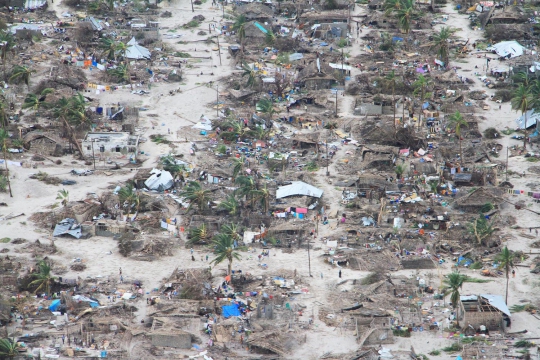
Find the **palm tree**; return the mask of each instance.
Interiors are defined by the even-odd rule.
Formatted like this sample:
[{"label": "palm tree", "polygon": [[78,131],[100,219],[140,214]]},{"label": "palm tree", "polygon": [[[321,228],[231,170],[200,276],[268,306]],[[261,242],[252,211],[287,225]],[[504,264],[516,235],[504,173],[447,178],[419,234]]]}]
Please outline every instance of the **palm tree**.
[{"label": "palm tree", "polygon": [[9,189],[10,197],[13,197],[9,177],[9,169],[7,163],[7,153],[8,145],[9,135],[6,129],[2,128],[1,130],[0,128],[0,143],[4,157],[4,161],[6,172],[6,176],[8,188]]},{"label": "palm tree", "polygon": [[28,93],[25,98],[24,102],[22,106],[23,109],[31,109],[35,111],[42,107],[47,108],[50,104],[46,102],[46,96],[54,92],[54,89],[50,88],[45,88],[41,93],[37,95],[32,93]]},{"label": "palm tree", "polygon": [[201,185],[201,184],[195,181],[190,181],[185,187],[183,191],[179,193],[179,196],[185,198],[191,202],[187,210],[188,212],[194,204],[196,204],[200,213],[208,207],[208,203],[210,200],[210,196],[211,190],[204,190]]},{"label": "palm tree", "polygon": [[195,245],[197,244],[204,243],[210,239],[211,237],[210,233],[206,224],[204,222],[202,225],[196,228],[194,228],[190,229],[189,234],[189,238],[187,242],[185,243],[189,246]]},{"label": "palm tree", "polygon": [[396,108],[395,93],[396,81],[397,77],[395,73],[395,70],[392,70],[388,75],[387,73],[386,80],[391,84],[392,88],[392,92],[393,112],[393,116],[394,130],[398,129],[397,128],[396,123]]},{"label": "palm tree", "polygon": [[422,118],[422,109],[423,101],[431,96],[431,93],[427,92],[427,88],[429,87],[431,83],[430,80],[423,75],[419,75],[418,79],[412,84],[415,89],[413,93],[416,95],[420,94],[420,109],[418,123],[418,129],[420,129],[421,122]]},{"label": "palm tree", "polygon": [[405,34],[409,34],[411,28],[411,24],[413,16],[415,15],[413,7],[406,7],[404,8],[396,11],[396,16],[398,20],[399,26],[404,33],[405,31]]},{"label": "palm tree", "polygon": [[8,30],[0,31],[0,44],[2,44],[0,47],[0,58],[2,59],[3,69],[3,74],[4,80],[6,77],[6,67],[8,60],[8,55],[13,53],[13,49],[15,45],[15,39],[12,33]]},{"label": "palm tree", "polygon": [[20,354],[18,350],[22,348],[21,347],[15,340],[16,339],[2,338],[4,339],[0,339],[0,358],[13,359]]},{"label": "palm tree", "polygon": [[449,122],[454,125],[456,134],[459,140],[460,152],[460,159],[462,163],[464,163],[464,159],[462,149],[462,145],[461,128],[464,127],[468,127],[468,124],[459,111],[456,111],[456,112],[450,115],[449,118]]},{"label": "palm tree", "polygon": [[247,18],[243,15],[239,15],[241,16],[236,17],[233,25],[232,28],[237,34],[241,45],[242,53],[243,55],[244,51],[244,42],[246,37],[245,30],[245,25],[247,22]]},{"label": "palm tree", "polygon": [[109,60],[116,60],[117,51],[116,44],[114,40],[110,38],[103,38],[101,39],[100,48],[103,50],[102,55],[106,57]]},{"label": "palm tree", "polygon": [[83,152],[81,146],[77,140],[74,133],[73,129],[70,123],[73,117],[73,112],[75,109],[78,114],[81,109],[77,109],[78,104],[79,100],[73,102],[72,98],[68,98],[62,97],[54,103],[53,108],[53,114],[56,118],[60,119],[63,123],[65,128],[69,135],[71,143],[75,146],[81,155],[82,156]]},{"label": "palm tree", "polygon": [[4,101],[0,100],[0,123],[2,127],[2,128],[6,128],[9,124],[9,122],[6,109],[7,108],[7,104]]},{"label": "palm tree", "polygon": [[264,184],[264,187],[253,191],[253,196],[255,201],[259,200],[264,213],[268,212],[269,207],[269,203],[271,195],[268,188],[266,184]]},{"label": "palm tree", "polygon": [[267,45],[273,45],[275,43],[276,39],[276,35],[270,30],[268,30],[265,36],[265,41]]},{"label": "palm tree", "polygon": [[496,257],[496,261],[499,269],[504,269],[506,277],[506,292],[505,301],[508,305],[508,295],[509,275],[512,269],[516,266],[514,262],[515,257],[515,253],[511,252],[506,245]]},{"label": "palm tree", "polygon": [[433,35],[433,41],[434,45],[437,49],[437,54],[442,62],[444,62],[445,66],[448,66],[449,62],[449,49],[448,42],[453,32],[449,27],[442,27],[439,32]]},{"label": "palm tree", "polygon": [[248,78],[246,85],[248,87],[253,87],[255,83],[257,74],[255,70],[253,69],[244,61],[242,64],[242,71],[243,69],[242,77],[247,76]]},{"label": "palm tree", "polygon": [[244,169],[246,162],[246,157],[243,155],[242,155],[238,158],[233,158],[233,180],[234,178],[235,180],[239,173],[240,174],[244,175]]},{"label": "palm tree", "polygon": [[128,48],[128,45],[122,42],[117,42],[115,48],[117,52],[117,53],[121,55],[125,63],[126,70],[128,79],[131,89],[132,91],[133,89],[133,85],[131,81],[131,76],[129,66],[129,62],[126,56]]},{"label": "palm tree", "polygon": [[108,75],[109,74],[117,80],[115,81],[122,82],[126,82],[130,81],[130,74],[129,74],[127,66],[123,64],[122,64],[112,69],[107,70]]},{"label": "palm tree", "polygon": [[230,237],[235,241],[239,241],[243,240],[243,230],[239,225],[234,223],[229,223],[231,224],[224,224],[220,229],[220,233],[226,235]]},{"label": "palm tree", "polygon": [[38,273],[31,275],[35,280],[29,283],[29,286],[37,286],[35,293],[37,293],[41,290],[44,290],[45,293],[49,294],[50,286],[54,281],[56,277],[52,277],[51,270],[52,269],[51,264],[43,260],[41,260],[37,265]]},{"label": "palm tree", "polygon": [[264,114],[268,115],[270,120],[272,120],[272,117],[274,113],[276,113],[273,102],[269,99],[267,98],[263,98],[257,102],[256,105],[256,109]]},{"label": "palm tree", "polygon": [[527,136],[527,114],[528,110],[532,107],[534,100],[533,94],[530,86],[527,86],[521,83],[513,93],[513,97],[511,100],[511,105],[513,110],[522,112],[521,113],[524,118],[524,131],[525,133],[523,147],[526,148]]},{"label": "palm tree", "polygon": [[58,190],[56,200],[60,200],[60,202],[62,205],[62,206],[66,207],[69,202],[69,193],[67,190],[63,189],[62,190]]},{"label": "palm tree", "polygon": [[396,174],[397,179],[400,179],[405,171],[406,169],[405,165],[396,165],[394,169],[394,171]]},{"label": "palm tree", "polygon": [[232,266],[233,260],[241,260],[241,256],[239,252],[235,250],[233,237],[232,238],[226,234],[218,234],[213,238],[212,244],[215,248],[215,252],[216,256],[212,261],[213,264],[217,265],[221,263],[226,260],[228,260],[228,270],[227,274],[230,275],[232,272]]},{"label": "palm tree", "polygon": [[[452,302],[452,306],[454,310],[458,310],[459,309],[460,291],[463,285],[467,280],[467,276],[458,272],[459,271],[451,272],[443,282],[445,286],[442,289],[444,297],[450,294],[450,301]],[[458,312],[456,311],[456,320],[459,328],[459,319]]]},{"label": "palm tree", "polygon": [[254,204],[254,191],[257,190],[257,185],[255,181],[252,177],[248,176],[239,176],[234,182],[240,186],[235,190],[240,196],[244,196],[250,201],[252,208]]},{"label": "palm tree", "polygon": [[161,163],[163,167],[163,169],[171,173],[173,176],[175,178],[182,175],[183,171],[184,171],[186,166],[177,164],[175,159],[173,155],[168,155],[161,158]]},{"label": "palm tree", "polygon": [[234,194],[230,194],[218,205],[218,209],[228,211],[229,215],[234,216],[238,214],[239,210],[239,204]]},{"label": "palm tree", "polygon": [[12,75],[10,76],[9,81],[13,83],[19,83],[24,82],[28,88],[29,90],[30,79],[32,74],[36,72],[36,71],[25,66],[20,65],[16,65],[13,69],[12,71]]},{"label": "palm tree", "polygon": [[139,211],[140,203],[140,196],[137,190],[132,183],[128,183],[127,185],[121,188],[118,192],[119,201],[122,207],[127,209],[127,213],[129,214],[131,210],[134,206],[137,213]]},{"label": "palm tree", "polygon": [[229,120],[224,123],[223,126],[224,131],[219,135],[224,139],[230,141],[235,141],[238,139],[242,139],[247,136],[251,136],[253,132],[249,127],[244,126],[244,124],[238,121],[233,119],[234,120]]}]

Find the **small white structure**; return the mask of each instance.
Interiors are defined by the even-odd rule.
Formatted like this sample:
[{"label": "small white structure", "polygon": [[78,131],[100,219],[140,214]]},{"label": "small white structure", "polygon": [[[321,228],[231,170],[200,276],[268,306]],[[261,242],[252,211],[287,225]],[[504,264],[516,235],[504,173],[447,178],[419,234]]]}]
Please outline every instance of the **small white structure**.
[{"label": "small white structure", "polygon": [[[520,129],[529,128],[537,124],[538,121],[540,121],[540,113],[538,112],[534,109],[526,111],[526,114],[521,116],[515,120],[519,128]],[[525,117],[527,122],[525,125]]]},{"label": "small white structure", "polygon": [[116,153],[120,153],[124,155],[127,155],[131,153],[136,155],[138,150],[139,140],[139,135],[131,135],[126,132],[88,132],[82,143],[82,149],[85,156],[99,156],[99,154]]},{"label": "small white structure", "polygon": [[162,191],[170,189],[174,184],[174,179],[170,172],[163,170],[156,169],[154,168],[151,172],[152,175],[146,180],[144,184],[148,189],[158,191]]},{"label": "small white structure", "polygon": [[317,188],[311,185],[301,181],[293,181],[290,185],[286,185],[278,188],[276,192],[276,198],[278,199],[290,196],[309,196],[319,198],[323,195],[323,190]]},{"label": "small white structure", "polygon": [[512,58],[522,56],[524,52],[525,48],[516,41],[504,41],[493,45],[487,48],[488,51],[495,51],[497,55],[503,57],[507,57]]},{"label": "small white structure", "polygon": [[149,50],[139,45],[135,39],[136,38],[133,38],[126,44],[130,46],[126,49],[126,58],[131,59],[149,59],[151,58],[151,54]]}]

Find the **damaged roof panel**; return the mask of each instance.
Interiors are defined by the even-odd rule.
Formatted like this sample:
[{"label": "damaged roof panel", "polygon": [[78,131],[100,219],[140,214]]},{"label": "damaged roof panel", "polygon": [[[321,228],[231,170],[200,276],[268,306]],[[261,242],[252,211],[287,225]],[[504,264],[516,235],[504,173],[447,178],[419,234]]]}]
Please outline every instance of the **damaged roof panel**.
[{"label": "damaged roof panel", "polygon": [[290,196],[309,196],[319,198],[323,195],[323,190],[317,188],[311,185],[301,181],[293,181],[290,185],[286,185],[281,187],[277,189],[276,194],[276,198],[278,199]]}]

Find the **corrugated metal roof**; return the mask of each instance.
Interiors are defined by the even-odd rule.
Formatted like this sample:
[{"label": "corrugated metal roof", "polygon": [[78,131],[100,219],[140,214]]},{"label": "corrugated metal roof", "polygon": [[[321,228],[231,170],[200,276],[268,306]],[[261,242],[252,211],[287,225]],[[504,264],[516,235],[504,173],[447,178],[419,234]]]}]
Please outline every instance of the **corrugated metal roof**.
[{"label": "corrugated metal roof", "polygon": [[80,224],[77,224],[76,220],[71,218],[66,218],[56,224],[55,228],[53,232],[53,236],[55,237],[68,234],[78,239],[82,236],[82,232]]}]

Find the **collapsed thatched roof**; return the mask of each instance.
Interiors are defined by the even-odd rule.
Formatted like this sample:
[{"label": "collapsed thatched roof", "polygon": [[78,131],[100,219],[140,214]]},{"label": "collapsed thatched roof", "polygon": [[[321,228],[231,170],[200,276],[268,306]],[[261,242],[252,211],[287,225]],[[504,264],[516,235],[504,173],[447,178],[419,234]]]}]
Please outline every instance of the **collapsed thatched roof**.
[{"label": "collapsed thatched roof", "polygon": [[497,205],[501,203],[502,190],[500,188],[490,187],[480,187],[462,197],[458,198],[455,202],[455,205],[460,207],[477,206],[482,206],[487,203],[491,203]]}]

